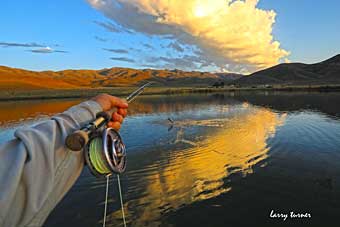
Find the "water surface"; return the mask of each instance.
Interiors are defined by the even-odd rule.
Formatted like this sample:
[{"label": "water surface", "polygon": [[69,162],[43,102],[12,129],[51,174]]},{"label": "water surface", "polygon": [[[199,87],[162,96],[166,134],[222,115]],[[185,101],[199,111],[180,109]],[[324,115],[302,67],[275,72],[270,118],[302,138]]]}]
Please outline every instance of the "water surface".
[{"label": "water surface", "polygon": [[[121,132],[128,149],[128,168],[121,178],[124,196],[124,206],[129,226],[283,226],[290,224],[312,226],[338,226],[337,216],[340,211],[340,132],[339,109],[340,93],[248,93],[242,94],[227,93],[219,94],[168,96],[143,96],[130,105],[130,115],[126,120]],[[79,180],[48,218],[45,226],[102,226],[105,180],[94,178],[85,167]],[[10,140],[16,128],[34,124],[81,101],[81,100],[39,101],[11,102],[0,103],[0,141]],[[117,189],[116,178],[111,179],[107,226],[122,226],[122,222]],[[285,221],[268,218],[271,210],[283,213],[293,211],[303,213],[311,213],[312,219],[289,219]],[[173,125],[169,122],[168,117],[174,121]]]}]

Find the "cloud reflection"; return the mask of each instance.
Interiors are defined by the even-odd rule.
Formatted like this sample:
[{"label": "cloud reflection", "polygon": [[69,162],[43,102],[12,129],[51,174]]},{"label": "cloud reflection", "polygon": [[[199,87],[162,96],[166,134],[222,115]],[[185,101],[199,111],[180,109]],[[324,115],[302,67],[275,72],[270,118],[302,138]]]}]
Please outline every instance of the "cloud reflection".
[{"label": "cloud reflection", "polygon": [[[130,222],[135,226],[144,226],[152,224],[156,225],[161,224],[160,219],[163,213],[172,210],[177,209],[186,204],[190,204],[196,201],[208,199],[232,190],[231,186],[225,183],[227,178],[232,174],[236,173],[246,176],[253,173],[253,167],[261,162],[265,161],[268,156],[268,147],[266,142],[268,138],[274,136],[278,126],[280,126],[284,123],[286,116],[278,114],[266,109],[243,105],[242,108],[247,110],[230,118],[211,120],[193,121],[191,125],[197,125],[209,127],[214,129],[211,133],[201,136],[192,143],[185,146],[176,144],[178,150],[170,152],[168,157],[164,160],[144,166],[142,170],[134,170],[127,173],[128,180],[138,179],[135,186],[129,190],[126,196],[131,197],[125,204],[125,208],[129,216]],[[134,196],[137,188],[144,190],[141,196],[137,198]],[[182,126],[190,126],[190,121],[186,120],[181,122],[175,122]],[[118,211],[111,214],[112,219],[120,218],[121,213]],[[180,132],[184,133],[181,127]]]}]

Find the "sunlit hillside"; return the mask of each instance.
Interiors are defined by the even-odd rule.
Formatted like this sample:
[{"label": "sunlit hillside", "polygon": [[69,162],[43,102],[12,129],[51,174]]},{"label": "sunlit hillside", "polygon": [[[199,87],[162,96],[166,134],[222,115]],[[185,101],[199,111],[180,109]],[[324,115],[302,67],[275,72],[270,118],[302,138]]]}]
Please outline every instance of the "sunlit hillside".
[{"label": "sunlit hillside", "polygon": [[114,68],[98,70],[76,70],[52,71],[46,71],[38,72],[1,66],[0,67],[0,89],[24,89],[28,90],[37,89],[56,89],[79,88],[85,87],[88,88],[109,87],[130,86],[136,85],[145,80],[150,80],[159,82],[160,84],[181,86],[182,85],[210,85],[217,81],[229,81],[237,78],[241,75],[229,74],[217,74],[205,72],[187,72],[179,70],[158,70],[146,69],[142,70],[125,68]]}]

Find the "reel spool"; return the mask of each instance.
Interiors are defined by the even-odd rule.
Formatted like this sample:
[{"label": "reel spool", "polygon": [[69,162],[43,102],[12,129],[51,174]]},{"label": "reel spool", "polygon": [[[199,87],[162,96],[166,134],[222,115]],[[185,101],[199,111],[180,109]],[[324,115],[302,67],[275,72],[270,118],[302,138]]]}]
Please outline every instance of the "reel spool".
[{"label": "reel spool", "polygon": [[126,148],[119,133],[112,128],[105,128],[102,133],[99,133],[91,137],[84,150],[85,160],[92,174],[98,177],[103,177],[108,176],[114,173],[120,174],[124,172],[126,167]]}]

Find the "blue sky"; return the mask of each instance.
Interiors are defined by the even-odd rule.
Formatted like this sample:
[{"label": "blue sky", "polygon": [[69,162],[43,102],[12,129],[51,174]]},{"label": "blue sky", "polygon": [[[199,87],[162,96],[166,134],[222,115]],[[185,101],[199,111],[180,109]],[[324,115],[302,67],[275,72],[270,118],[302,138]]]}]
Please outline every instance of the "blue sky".
[{"label": "blue sky", "polygon": [[276,22],[274,26],[274,36],[279,38],[282,45],[286,48],[291,51],[291,55],[290,59],[294,61],[310,63],[318,62],[340,53],[340,16],[339,12],[340,6],[340,1],[334,0],[316,1],[300,0],[296,1],[292,0],[265,0],[260,2],[259,7],[267,9],[274,9],[278,14]]},{"label": "blue sky", "polygon": [[[225,67],[226,71],[240,71],[244,70],[253,71],[257,67],[262,67],[261,63],[246,57],[244,53],[237,53],[237,48],[242,49],[236,44],[229,49],[225,47],[224,55],[217,55],[216,46],[204,44],[210,41],[208,35],[198,39],[193,27],[186,24],[175,25],[180,29],[185,29],[185,33],[177,32],[172,27],[164,33],[160,32],[163,25],[153,31],[135,24],[136,18],[129,18],[128,11],[125,17],[118,17],[113,4],[114,0],[106,0],[111,4],[107,8],[95,5],[96,1],[72,0],[60,0],[56,1],[36,0],[14,1],[4,0],[0,9],[0,65],[35,70],[89,69],[98,69],[111,67],[156,68],[181,68],[187,70],[218,71]],[[260,0],[256,8],[263,10],[274,10],[277,15],[271,31],[275,40],[280,41],[281,48],[291,53],[288,57],[283,56],[291,61],[311,63],[323,60],[340,53],[340,17],[338,11],[340,7],[340,2],[335,0],[330,1],[284,0]],[[143,19],[149,19],[148,15],[141,15]],[[228,21],[224,21],[224,26],[228,26]],[[263,53],[258,51],[253,55],[258,55]],[[187,37],[187,31],[193,32]],[[108,31],[115,28],[117,32]],[[232,56],[237,56],[235,61]],[[145,7],[146,3],[139,8]]]}]

